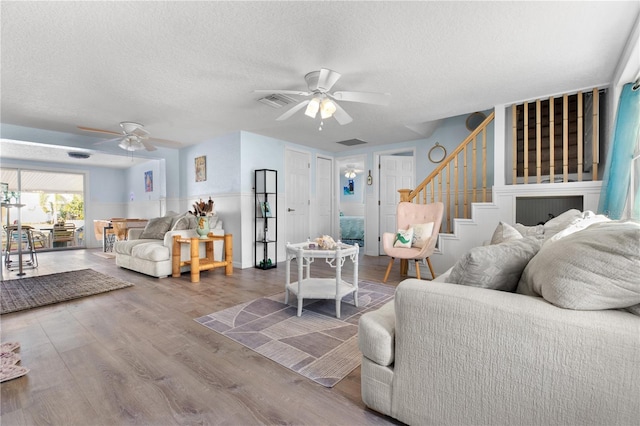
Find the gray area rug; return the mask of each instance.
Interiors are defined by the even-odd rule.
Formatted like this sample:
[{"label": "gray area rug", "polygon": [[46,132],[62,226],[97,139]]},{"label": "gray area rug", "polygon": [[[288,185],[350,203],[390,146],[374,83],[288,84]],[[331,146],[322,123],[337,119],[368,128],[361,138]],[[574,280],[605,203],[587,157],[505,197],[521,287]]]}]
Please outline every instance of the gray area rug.
[{"label": "gray area rug", "polygon": [[357,341],[358,320],[362,314],[376,309],[393,298],[396,287],[361,281],[359,284],[358,307],[353,306],[353,295],[345,296],[341,306],[341,319],[335,318],[335,300],[305,300],[301,318],[297,316],[296,299],[290,297],[290,305],[284,304],[284,292],[268,297],[264,297],[195,319],[199,323],[312,380],[326,387],[332,387],[361,364],[361,356]]},{"label": "gray area rug", "polygon": [[24,278],[0,281],[0,289],[1,309],[0,314],[4,314],[61,302],[132,286],[133,284],[111,277],[90,269],[83,269],[74,271]]}]

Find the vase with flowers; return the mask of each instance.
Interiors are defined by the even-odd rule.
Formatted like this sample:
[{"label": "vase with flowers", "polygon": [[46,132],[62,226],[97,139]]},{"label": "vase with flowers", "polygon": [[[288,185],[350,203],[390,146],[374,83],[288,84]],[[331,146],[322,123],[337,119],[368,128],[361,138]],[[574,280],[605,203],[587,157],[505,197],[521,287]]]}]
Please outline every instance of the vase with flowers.
[{"label": "vase with flowers", "polygon": [[207,238],[210,230],[209,227],[209,217],[214,215],[214,202],[210,196],[207,202],[206,202],[201,199],[193,204],[194,210],[188,212],[197,217],[198,221],[197,224],[196,231],[200,238],[203,239]]}]

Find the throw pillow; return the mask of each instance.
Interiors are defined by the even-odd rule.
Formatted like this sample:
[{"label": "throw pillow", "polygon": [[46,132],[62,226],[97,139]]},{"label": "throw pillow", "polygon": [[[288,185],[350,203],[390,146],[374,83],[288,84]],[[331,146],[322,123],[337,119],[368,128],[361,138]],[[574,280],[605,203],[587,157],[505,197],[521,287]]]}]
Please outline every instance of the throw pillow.
[{"label": "throw pillow", "polygon": [[544,239],[544,225],[528,226],[518,223],[512,226],[524,237],[531,236],[540,239]]},{"label": "throw pillow", "polygon": [[640,223],[629,221],[608,221],[594,224],[583,230],[576,232],[550,244],[545,244],[536,257],[528,264],[523,273],[517,291],[524,294],[540,296],[552,304],[563,308],[581,310],[596,310],[629,308],[640,303],[640,282],[638,278],[640,269]]},{"label": "throw pillow", "polygon": [[399,229],[397,232],[394,244],[394,248],[410,248],[411,246],[413,235],[413,228],[410,228],[406,230]]},{"label": "throw pillow", "polygon": [[427,222],[429,223],[417,224],[412,225],[413,230],[412,247],[423,248],[428,243],[431,238],[433,232],[434,222]]},{"label": "throw pillow", "polygon": [[515,240],[523,238],[523,235],[513,227],[501,221],[496,228],[491,239],[490,244],[498,244],[504,242]]},{"label": "throw pillow", "polygon": [[141,235],[140,234],[140,239],[163,239],[165,234],[170,228],[172,221],[172,217],[167,216],[163,217],[154,218],[149,220]]},{"label": "throw pillow", "polygon": [[170,229],[172,231],[178,230],[182,230],[195,229],[197,226],[197,221],[196,217],[189,213],[184,214],[173,218],[172,223]]},{"label": "throw pillow", "polygon": [[498,244],[475,247],[468,252],[455,264],[446,280],[446,282],[491,289],[513,292],[517,287],[520,277],[528,262],[536,255],[542,244],[540,240],[530,237],[523,238]]}]

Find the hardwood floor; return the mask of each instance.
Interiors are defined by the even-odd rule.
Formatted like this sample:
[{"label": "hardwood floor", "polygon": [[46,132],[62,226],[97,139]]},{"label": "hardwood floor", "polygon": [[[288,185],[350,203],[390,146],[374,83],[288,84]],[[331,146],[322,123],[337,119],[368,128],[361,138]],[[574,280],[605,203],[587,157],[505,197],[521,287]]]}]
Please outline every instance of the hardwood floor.
[{"label": "hardwood floor", "polygon": [[[3,315],[0,319],[2,341],[19,341],[21,346],[22,365],[30,369],[27,376],[0,384],[1,398],[0,424],[4,426],[46,424],[63,425],[180,424],[225,424],[229,425],[284,424],[316,425],[399,424],[393,420],[364,407],[360,395],[360,371],[359,367],[332,389],[325,388],[196,323],[195,318],[265,295],[283,291],[285,271],[284,265],[265,271],[252,268],[234,270],[233,276],[227,277],[222,270],[202,272],[200,283],[191,284],[188,272],[179,277],[158,279],[116,267],[115,260],[98,257],[99,249],[39,253],[39,268],[25,271],[28,276],[43,275],[70,270],[89,268],[134,283],[133,287],[31,310]],[[359,279],[381,282],[389,258],[360,256]],[[331,268],[316,261],[312,271],[320,276],[330,276]],[[396,285],[401,280],[397,263],[387,284]],[[3,270],[4,279],[17,279],[16,273]],[[347,276],[351,262],[346,262],[343,273]]]}]

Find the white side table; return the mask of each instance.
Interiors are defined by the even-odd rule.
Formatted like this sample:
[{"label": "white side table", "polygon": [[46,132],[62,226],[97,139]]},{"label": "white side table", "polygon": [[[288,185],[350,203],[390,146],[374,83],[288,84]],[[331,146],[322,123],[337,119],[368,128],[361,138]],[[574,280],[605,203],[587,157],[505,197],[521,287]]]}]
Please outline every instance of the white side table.
[{"label": "white side table", "polygon": [[[315,248],[309,248],[309,243],[299,243],[293,244],[287,243],[286,250],[286,270],[285,303],[288,303],[290,292],[297,295],[297,317],[302,315],[303,299],[336,299],[336,317],[340,319],[340,311],[341,301],[344,296],[353,293],[354,305],[358,307],[358,262],[359,246],[339,243],[336,249],[326,250]],[[316,258],[323,258],[336,272],[335,278],[312,278],[310,272],[311,265]],[[351,283],[342,279],[342,266],[348,257],[354,265],[353,278]],[[297,259],[298,281],[290,282],[291,259]]]}]

